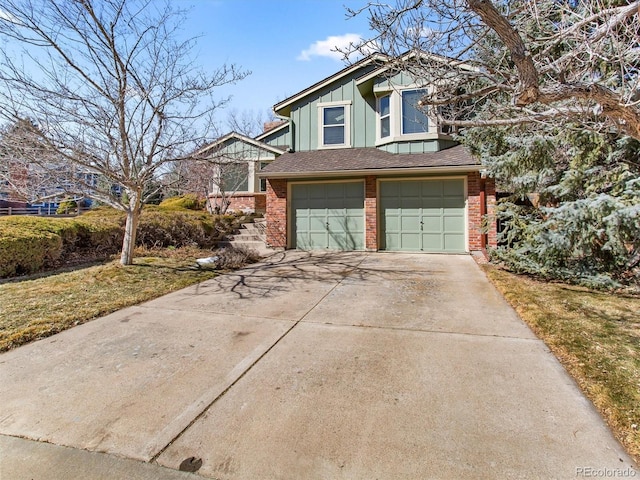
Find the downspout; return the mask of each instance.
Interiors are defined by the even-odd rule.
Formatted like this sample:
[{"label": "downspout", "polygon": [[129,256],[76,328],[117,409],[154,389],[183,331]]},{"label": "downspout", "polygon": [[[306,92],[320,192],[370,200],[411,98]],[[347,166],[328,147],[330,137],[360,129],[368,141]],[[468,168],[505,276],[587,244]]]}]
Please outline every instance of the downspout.
[{"label": "downspout", "polygon": [[274,116],[278,119],[285,121],[287,121],[289,125],[290,143],[288,152],[290,152],[290,153],[295,151],[295,139],[294,124],[291,117],[288,117],[280,115],[276,112],[274,110]]},{"label": "downspout", "polygon": [[[480,208],[481,226],[484,221],[487,212],[486,193],[486,179],[484,171],[481,176],[480,183]],[[488,259],[488,254],[486,249],[488,241],[488,232],[484,232],[484,228],[481,232],[481,250],[484,256]]]}]

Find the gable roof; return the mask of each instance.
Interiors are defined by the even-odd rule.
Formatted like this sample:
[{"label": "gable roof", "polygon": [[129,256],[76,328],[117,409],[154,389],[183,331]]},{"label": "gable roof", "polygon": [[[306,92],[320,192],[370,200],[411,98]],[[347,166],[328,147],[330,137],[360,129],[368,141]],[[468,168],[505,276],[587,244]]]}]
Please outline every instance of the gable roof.
[{"label": "gable roof", "polygon": [[329,85],[334,82],[354,72],[365,66],[378,62],[387,62],[390,58],[388,55],[380,53],[374,53],[348,66],[336,73],[318,82],[290,97],[274,105],[273,110],[277,113],[284,110],[292,104],[308,95]]},{"label": "gable roof", "polygon": [[472,65],[442,55],[412,50],[405,53],[395,58],[390,58],[371,71],[356,79],[356,85],[360,85],[372,79],[381,75],[390,70],[398,69],[399,71],[398,63],[406,62],[416,58],[435,61],[441,63],[455,64],[459,68],[465,70],[470,70],[475,68]]},{"label": "gable roof", "polygon": [[280,124],[269,129],[264,131],[255,137],[256,138],[254,139],[259,141],[268,136],[278,132],[289,127],[289,121],[285,120],[283,120]]},{"label": "gable roof", "polygon": [[319,176],[335,176],[351,174],[378,174],[382,172],[395,174],[410,173],[416,171],[476,171],[481,169],[481,163],[471,155],[468,149],[461,145],[436,152],[417,154],[393,154],[373,147],[367,148],[338,149],[296,152],[283,154],[266,167],[259,173],[259,177],[274,178],[283,178]]},{"label": "gable roof", "polygon": [[200,148],[195,154],[197,156],[205,155],[209,151],[221,146],[226,142],[233,139],[246,143],[253,146],[270,152],[279,155],[286,151],[281,148],[272,146],[236,132],[231,132]]}]

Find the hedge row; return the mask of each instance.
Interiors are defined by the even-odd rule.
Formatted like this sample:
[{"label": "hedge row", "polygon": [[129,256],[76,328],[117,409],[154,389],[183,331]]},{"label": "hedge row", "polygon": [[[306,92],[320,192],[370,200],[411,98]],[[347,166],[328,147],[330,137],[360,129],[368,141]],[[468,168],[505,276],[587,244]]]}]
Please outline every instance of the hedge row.
[{"label": "hedge row", "polygon": [[[75,218],[17,217],[0,217],[0,278],[28,274],[59,266],[73,256],[90,258],[103,257],[116,253],[121,249],[124,232],[125,215],[113,209],[100,208]],[[202,248],[210,248],[226,232],[233,228],[234,220],[232,216],[213,216],[206,213],[186,210],[167,210],[156,207],[147,207],[141,216],[136,245],[148,247],[167,247],[198,246]]]}]

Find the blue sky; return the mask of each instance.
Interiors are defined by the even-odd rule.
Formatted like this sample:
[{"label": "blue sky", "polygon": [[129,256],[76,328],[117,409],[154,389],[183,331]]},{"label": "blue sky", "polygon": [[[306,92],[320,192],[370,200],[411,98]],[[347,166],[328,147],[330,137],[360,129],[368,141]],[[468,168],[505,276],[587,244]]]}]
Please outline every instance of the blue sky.
[{"label": "blue sky", "polygon": [[[337,44],[343,43],[345,39],[370,36],[366,13],[347,20],[345,7],[356,9],[366,5],[365,0],[177,0],[185,7],[192,6],[186,26],[188,34],[199,35],[197,61],[206,69],[213,69],[224,63],[235,63],[252,72],[250,76],[236,85],[220,89],[220,96],[232,95],[233,99],[226,110],[265,112],[275,104],[343,68],[345,63],[328,50]],[[222,122],[227,115],[227,111],[221,111],[219,117]]]}]

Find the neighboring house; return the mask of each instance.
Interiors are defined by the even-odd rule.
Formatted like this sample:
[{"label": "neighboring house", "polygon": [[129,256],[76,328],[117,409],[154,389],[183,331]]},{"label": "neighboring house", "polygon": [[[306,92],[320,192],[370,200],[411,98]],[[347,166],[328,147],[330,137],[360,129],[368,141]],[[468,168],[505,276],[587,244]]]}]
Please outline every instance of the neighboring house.
[{"label": "neighboring house", "polygon": [[71,199],[77,202],[82,202],[86,205],[92,203],[89,199],[90,192],[97,186],[100,177],[98,173],[89,171],[85,169],[77,169],[71,170],[61,165],[56,171],[63,172],[59,175],[55,175],[41,168],[37,165],[30,165],[24,162],[15,162],[7,166],[3,161],[3,169],[0,173],[0,201],[2,201],[2,207],[7,206],[24,208],[29,207],[42,207],[48,212],[55,212],[60,202]]},{"label": "neighboring house", "polygon": [[[419,99],[431,86],[422,84],[406,73],[390,71],[388,57],[376,54],[368,57],[284,100],[274,106],[275,115],[289,121],[256,137],[268,152],[278,157],[259,171],[258,177],[266,180],[267,243],[272,247],[310,249],[415,251],[420,252],[468,252],[496,245],[494,180],[483,176],[481,164],[462,146],[456,144],[446,129],[441,129],[433,117],[424,114],[416,105]],[[483,230],[483,217],[486,213],[490,219],[487,229]]]},{"label": "neighboring house", "polygon": [[279,155],[285,153],[285,149],[270,145],[238,133],[232,132],[207,145],[199,150],[197,156],[209,159],[214,169],[214,173],[209,191],[209,195],[212,205],[217,206],[225,205],[227,210],[234,211],[238,210],[262,213],[266,212],[266,181],[258,178],[257,173]]}]

